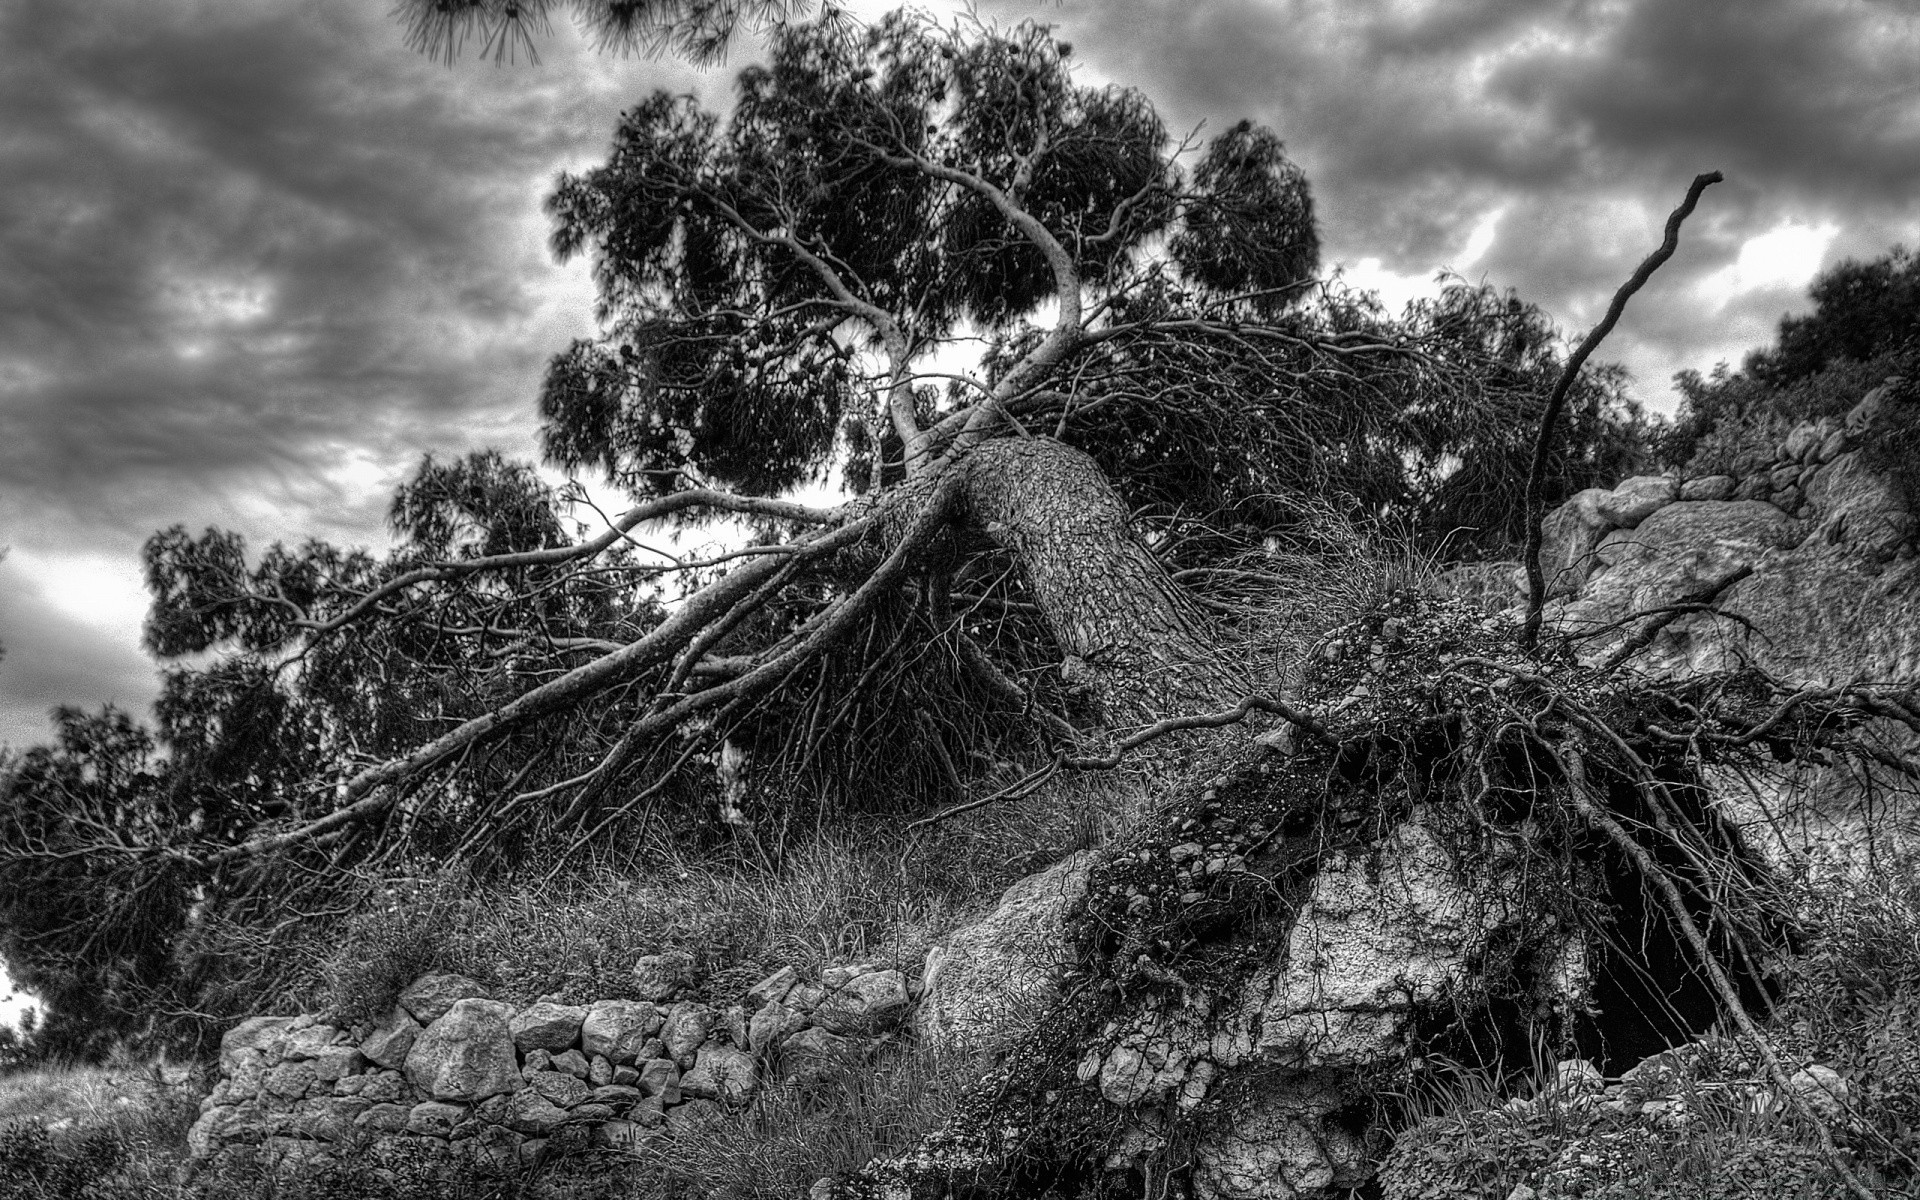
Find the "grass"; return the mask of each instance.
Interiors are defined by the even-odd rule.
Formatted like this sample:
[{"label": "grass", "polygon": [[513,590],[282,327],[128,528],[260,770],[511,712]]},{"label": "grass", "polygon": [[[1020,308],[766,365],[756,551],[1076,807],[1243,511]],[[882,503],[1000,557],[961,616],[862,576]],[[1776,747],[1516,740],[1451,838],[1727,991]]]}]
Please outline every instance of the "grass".
[{"label": "grass", "polygon": [[812,970],[830,962],[883,961],[914,973],[933,939],[988,907],[1007,884],[1073,851],[1103,840],[1108,824],[1140,799],[1135,780],[1121,776],[1062,780],[1017,808],[987,809],[915,834],[905,817],[878,816],[818,829],[810,838],[772,850],[741,840],[720,856],[698,857],[657,836],[617,857],[604,853],[551,880],[533,872],[477,890],[457,867],[430,877],[387,881],[371,891],[381,899],[345,925],[344,936],[314,969],[334,1015],[347,1023],[383,1014],[406,983],[430,970],[465,973],[494,987],[497,997],[517,1004],[555,993],[570,1002],[629,995],[633,960],[668,948],[690,951],[697,963],[696,989],[723,1003],[782,965]]},{"label": "grass", "polygon": [[[1803,1119],[1779,1105],[1763,1111],[1747,1097],[1771,1095],[1761,1071],[1738,1055],[1712,1057],[1678,1071],[1671,1085],[1689,1115],[1682,1123],[1618,1116],[1564,1104],[1523,1102],[1542,1090],[1538,1078],[1504,1086],[1482,1075],[1467,1072],[1409,1102],[1409,1121],[1381,1173],[1386,1200],[1487,1196],[1501,1200],[1523,1182],[1546,1194],[1617,1200],[1639,1197],[1710,1200],[1821,1199],[1848,1194],[1817,1148],[1816,1133]],[[1868,872],[1804,886],[1801,901],[1811,935],[1806,951],[1793,962],[1778,1019],[1769,1031],[1779,1052],[1793,1064],[1825,1063],[1848,1080],[1848,1110],[1832,1123],[1834,1137],[1859,1172],[1889,1197],[1920,1195],[1920,861],[1911,855],[1880,861]]]}]

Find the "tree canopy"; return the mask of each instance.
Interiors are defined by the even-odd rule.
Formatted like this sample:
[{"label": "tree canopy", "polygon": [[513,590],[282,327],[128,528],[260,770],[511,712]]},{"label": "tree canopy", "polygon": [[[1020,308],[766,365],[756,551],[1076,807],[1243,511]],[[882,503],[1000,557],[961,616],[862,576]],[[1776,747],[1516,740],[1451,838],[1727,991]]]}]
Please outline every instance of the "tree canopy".
[{"label": "tree canopy", "polygon": [[[696,837],[806,805],[910,808],[1001,786],[1029,766],[1096,750],[1141,724],[1272,690],[1233,645],[1275,556],[1313,544],[1318,514],[1405,527],[1450,555],[1497,554],[1514,540],[1533,418],[1562,361],[1550,324],[1519,297],[1459,282],[1401,315],[1320,276],[1312,191],[1274,132],[1243,121],[1204,141],[1174,139],[1138,90],[1078,82],[1069,45],[1035,22],[1003,30],[895,15],[863,30],[838,20],[781,25],[724,115],[662,92],[624,113],[605,165],[560,180],[549,202],[557,254],[591,259],[604,332],[555,356],[537,403],[550,465],[603,476],[633,504],[592,537],[569,521],[568,494],[493,452],[426,462],[392,500],[389,552],[276,544],[252,560],[236,534],[168,529],[147,543],[148,649],[171,664],[152,733],[119,714],[60,713],[57,739],[12,763],[0,799],[0,947],[19,978],[96,1032],[142,1007],[206,1015],[287,931],[275,913],[351,911],[355,876],[425,862],[558,863],[662,813]],[[1616,369],[1581,376],[1549,492],[1611,480],[1639,454],[1644,426]],[[549,5],[406,5],[427,33],[537,18]],[[760,6],[596,5],[603,18],[739,20]],[[721,519],[745,531],[731,548],[702,557],[663,544],[664,534]],[[810,506],[787,494],[838,472],[850,499]]]}]

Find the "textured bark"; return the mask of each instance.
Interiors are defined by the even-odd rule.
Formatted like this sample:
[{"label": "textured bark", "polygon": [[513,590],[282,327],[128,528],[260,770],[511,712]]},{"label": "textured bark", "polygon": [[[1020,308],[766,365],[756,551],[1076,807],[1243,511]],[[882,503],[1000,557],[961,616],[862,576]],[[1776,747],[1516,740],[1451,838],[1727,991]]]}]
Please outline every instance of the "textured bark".
[{"label": "textured bark", "polygon": [[977,447],[958,465],[965,475],[956,516],[1009,553],[1022,575],[1064,656],[1063,669],[1070,681],[1090,686],[1109,720],[1117,722],[1148,719],[1218,705],[1245,690],[1216,658],[1204,616],[1133,534],[1128,510],[1099,466],[1088,455],[1050,438],[992,440]]}]

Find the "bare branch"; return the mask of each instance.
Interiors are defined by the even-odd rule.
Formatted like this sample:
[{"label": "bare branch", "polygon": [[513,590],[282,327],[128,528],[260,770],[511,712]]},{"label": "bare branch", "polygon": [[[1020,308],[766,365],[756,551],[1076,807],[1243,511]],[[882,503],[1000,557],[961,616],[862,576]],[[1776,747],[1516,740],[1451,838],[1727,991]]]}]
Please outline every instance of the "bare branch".
[{"label": "bare branch", "polygon": [[1537,644],[1545,598],[1545,580],[1539,560],[1542,538],[1544,476],[1557,420],[1573,383],[1587,359],[1611,331],[1623,313],[1627,301],[1677,249],[1680,226],[1693,211],[1706,187],[1725,179],[1718,170],[1696,176],[1683,201],[1668,217],[1662,245],[1649,255],[1614,295],[1606,314],[1569,357],[1544,409],[1525,489],[1527,539],[1523,556],[1529,583],[1528,609],[1520,637],[1522,647],[1531,651]]}]

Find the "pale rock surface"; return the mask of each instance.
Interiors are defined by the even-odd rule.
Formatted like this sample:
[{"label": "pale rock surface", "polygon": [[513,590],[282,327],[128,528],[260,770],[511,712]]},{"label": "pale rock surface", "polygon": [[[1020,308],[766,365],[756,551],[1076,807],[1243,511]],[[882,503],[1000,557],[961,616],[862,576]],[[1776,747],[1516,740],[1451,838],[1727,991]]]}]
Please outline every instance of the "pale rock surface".
[{"label": "pale rock surface", "polygon": [[740,1107],[751,1101],[758,1085],[756,1061],[751,1054],[737,1048],[709,1042],[699,1048],[694,1067],[681,1077],[680,1084],[683,1095],[697,1099],[717,1100],[730,1107]]},{"label": "pale rock surface", "polygon": [[831,1032],[845,1034],[876,1031],[904,1016],[912,1002],[904,977],[899,971],[889,969],[861,973],[838,983],[823,978],[830,992],[814,1011],[813,1020]]},{"label": "pale rock surface", "polygon": [[921,1036],[942,1052],[968,1053],[986,1050],[1017,1035],[1025,1023],[1037,1018],[1056,993],[1055,975],[1063,962],[1066,912],[1085,892],[1094,855],[1084,850],[1010,886],[993,909],[980,920],[955,932],[928,953],[923,978],[923,994],[915,1020]]},{"label": "pale rock surface", "polygon": [[408,1079],[420,1092],[440,1101],[473,1101],[516,1089],[522,1083],[508,1024],[512,1010],[504,1003],[479,999],[460,999],[422,1031],[404,1062]]},{"label": "pale rock surface", "polygon": [[467,977],[454,974],[434,974],[420,977],[402,991],[398,1003],[423,1025],[430,1024],[449,1011],[456,1002],[465,999],[490,999],[489,990],[483,985]]},{"label": "pale rock surface", "polygon": [[438,1101],[425,1101],[415,1105],[410,1109],[406,1126],[410,1132],[437,1137],[447,1137],[466,1116],[466,1106]]},{"label": "pale rock surface", "polygon": [[589,1084],[569,1074],[558,1071],[536,1071],[525,1076],[530,1088],[553,1103],[563,1108],[571,1108],[587,1101],[593,1095],[593,1089]]},{"label": "pale rock surface", "polygon": [[662,1027],[664,1017],[658,1008],[646,1001],[622,1000],[602,1000],[589,1005],[581,1027],[580,1040],[585,1054],[604,1056],[616,1066],[635,1063],[647,1043]]},{"label": "pale rock surface", "polygon": [[396,1005],[381,1022],[375,1025],[360,1045],[360,1051],[369,1060],[384,1068],[397,1069],[403,1066],[406,1056],[423,1027],[403,1007]]},{"label": "pale rock surface", "polygon": [[1688,480],[1681,485],[1677,499],[1685,501],[1717,501],[1733,498],[1738,481],[1730,475],[1711,475]]},{"label": "pale rock surface", "polygon": [[1664,476],[1641,476],[1628,479],[1595,499],[1594,509],[1597,515],[1617,528],[1631,528],[1677,498],[1680,485],[1677,479]]},{"label": "pale rock surface", "polygon": [[539,1049],[557,1053],[568,1050],[579,1037],[586,1014],[586,1008],[543,1001],[531,1005],[515,1014],[509,1023],[514,1045],[523,1051]]},{"label": "pale rock surface", "polygon": [[511,1093],[506,1124],[518,1133],[535,1136],[544,1136],[559,1128],[567,1119],[567,1112],[532,1087]]},{"label": "pale rock surface", "polygon": [[670,1009],[661,1030],[661,1037],[665,1045],[667,1055],[685,1068],[691,1066],[699,1047],[705,1042],[720,1014],[713,1007],[693,1002],[679,1002]]},{"label": "pale rock surface", "polygon": [[637,960],[631,970],[636,992],[643,1000],[662,1001],[672,998],[692,983],[696,960],[688,951],[670,950],[660,954],[644,956]]},{"label": "pale rock surface", "polygon": [[1284,1200],[1325,1194],[1325,1189],[1354,1187],[1366,1181],[1373,1169],[1366,1146],[1342,1126],[1324,1119],[1324,1115],[1350,1098],[1340,1087],[1321,1087],[1309,1076],[1261,1091],[1254,1103],[1237,1111],[1230,1129],[1205,1141],[1197,1150],[1194,1189],[1200,1200]]},{"label": "pale rock surface", "polygon": [[579,1050],[569,1050],[549,1056],[549,1069],[567,1074],[578,1080],[587,1080],[591,1073],[591,1063]]},{"label": "pale rock surface", "polygon": [[769,1001],[753,1015],[749,1024],[748,1045],[753,1054],[763,1054],[806,1025],[808,1020],[805,1014],[789,1008],[777,1001]]},{"label": "pale rock surface", "polygon": [[220,1060],[222,1068],[230,1073],[241,1060],[240,1055],[244,1050],[277,1058],[283,1054],[288,1036],[287,1029],[294,1018],[263,1016],[244,1020],[225,1033],[221,1040]]}]

